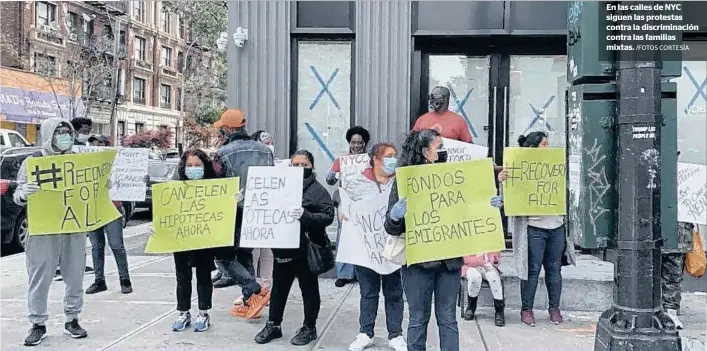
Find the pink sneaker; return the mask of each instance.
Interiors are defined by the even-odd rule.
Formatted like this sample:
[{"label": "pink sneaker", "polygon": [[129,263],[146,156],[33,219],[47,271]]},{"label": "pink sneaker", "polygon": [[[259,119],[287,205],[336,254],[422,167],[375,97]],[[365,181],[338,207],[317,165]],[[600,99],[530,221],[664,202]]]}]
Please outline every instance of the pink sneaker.
[{"label": "pink sneaker", "polygon": [[550,318],[551,322],[556,325],[557,325],[563,322],[563,318],[559,309],[557,308],[550,308],[549,310]]},{"label": "pink sneaker", "polygon": [[529,326],[534,327],[536,326],[533,311],[521,311],[521,322]]}]

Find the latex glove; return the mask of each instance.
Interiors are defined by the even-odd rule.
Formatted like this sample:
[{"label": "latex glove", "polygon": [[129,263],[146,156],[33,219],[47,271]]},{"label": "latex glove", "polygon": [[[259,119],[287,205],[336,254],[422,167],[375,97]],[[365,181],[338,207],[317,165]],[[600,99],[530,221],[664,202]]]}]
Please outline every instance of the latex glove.
[{"label": "latex glove", "polygon": [[407,199],[408,198],[404,197],[398,200],[393,206],[390,211],[390,216],[392,220],[397,221],[398,221],[404,217],[407,211]]},{"label": "latex glove", "polygon": [[326,181],[329,184],[333,184],[337,182],[338,180],[335,173],[334,172],[330,172],[327,174]]},{"label": "latex glove", "polygon": [[242,202],[244,198],[244,189],[240,189],[238,193],[235,194],[235,198],[238,203]]},{"label": "latex glove", "polygon": [[503,200],[502,196],[497,195],[490,198],[490,202],[491,206],[498,208],[501,208],[503,205]]},{"label": "latex glove", "polygon": [[296,208],[292,209],[287,213],[293,218],[299,220],[302,216],[304,212],[304,209],[300,207],[301,208]]},{"label": "latex glove", "polygon": [[21,199],[26,201],[30,195],[34,194],[40,190],[40,186],[36,183],[32,182],[33,183],[25,183],[19,186],[18,190],[20,191],[20,197]]}]

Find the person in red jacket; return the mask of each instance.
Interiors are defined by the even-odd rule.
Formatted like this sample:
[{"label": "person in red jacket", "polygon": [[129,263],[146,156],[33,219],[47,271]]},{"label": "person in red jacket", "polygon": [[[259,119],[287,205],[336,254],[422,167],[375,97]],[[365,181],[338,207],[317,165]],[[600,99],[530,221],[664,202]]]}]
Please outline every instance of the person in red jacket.
[{"label": "person in red jacket", "polygon": [[450,92],[448,88],[441,86],[436,86],[428,96],[429,107],[430,111],[422,115],[416,120],[412,129],[414,131],[420,131],[426,129],[434,129],[443,137],[469,143],[473,143],[473,139],[470,133],[469,128],[462,116],[449,110]]},{"label": "person in red jacket", "polygon": [[461,270],[462,276],[466,278],[468,286],[468,303],[464,315],[464,320],[474,320],[478,297],[484,278],[488,283],[494,299],[495,317],[495,325],[500,327],[505,325],[505,320],[504,311],[505,305],[503,293],[503,284],[498,266],[500,262],[500,253],[496,252],[473,255],[464,257],[464,263]]}]

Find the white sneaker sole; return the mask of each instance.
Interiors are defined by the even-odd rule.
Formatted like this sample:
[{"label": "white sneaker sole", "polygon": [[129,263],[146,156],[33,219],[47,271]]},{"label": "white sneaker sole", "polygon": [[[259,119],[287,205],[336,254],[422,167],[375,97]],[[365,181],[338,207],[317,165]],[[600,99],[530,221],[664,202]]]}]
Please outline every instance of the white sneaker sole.
[{"label": "white sneaker sole", "polygon": [[36,346],[40,344],[43,340],[47,338],[47,333],[46,333],[42,335],[39,340],[33,343],[23,343],[23,345],[28,346]]},{"label": "white sneaker sole", "polygon": [[372,341],[371,343],[367,345],[362,347],[357,347],[359,348],[349,346],[348,350],[351,351],[362,351],[370,347],[374,346],[374,344]]},{"label": "white sneaker sole", "polygon": [[86,335],[77,335],[73,334],[67,330],[66,329],[62,332],[65,334],[70,336],[71,337],[76,339],[83,338],[87,337],[87,333]]}]

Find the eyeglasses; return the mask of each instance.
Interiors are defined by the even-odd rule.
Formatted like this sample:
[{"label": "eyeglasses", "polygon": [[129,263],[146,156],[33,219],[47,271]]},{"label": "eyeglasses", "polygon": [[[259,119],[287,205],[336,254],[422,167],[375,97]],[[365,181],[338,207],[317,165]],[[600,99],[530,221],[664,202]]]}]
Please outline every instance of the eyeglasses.
[{"label": "eyeglasses", "polygon": [[57,135],[63,135],[72,134],[72,130],[67,128],[59,128],[55,130],[54,134]]}]

